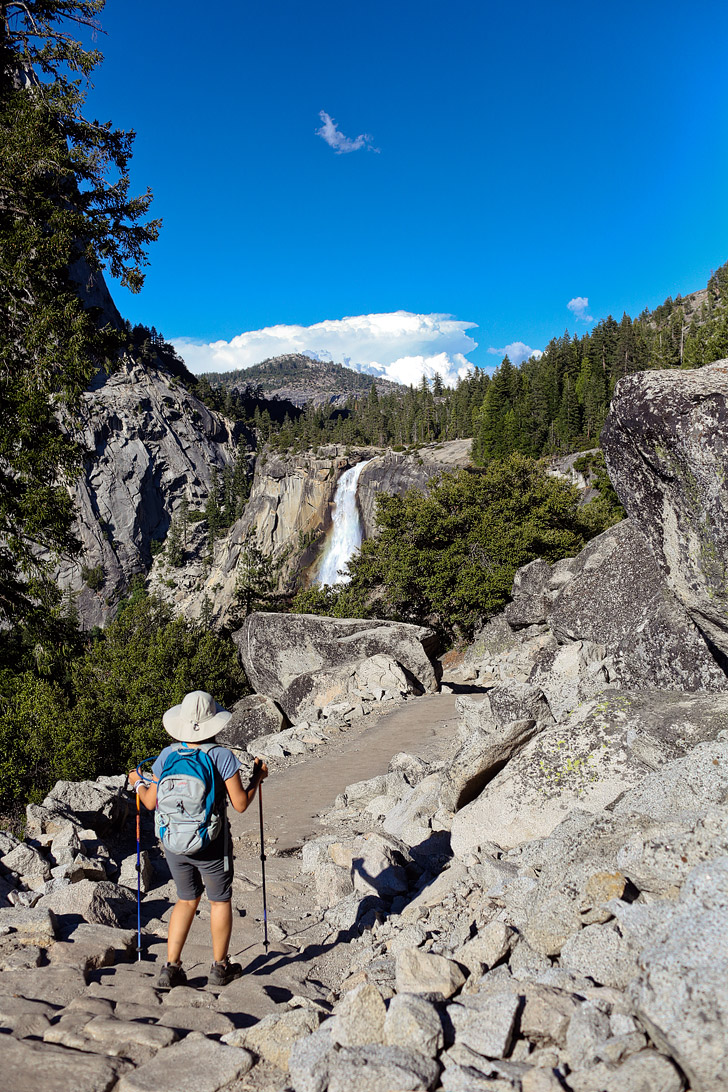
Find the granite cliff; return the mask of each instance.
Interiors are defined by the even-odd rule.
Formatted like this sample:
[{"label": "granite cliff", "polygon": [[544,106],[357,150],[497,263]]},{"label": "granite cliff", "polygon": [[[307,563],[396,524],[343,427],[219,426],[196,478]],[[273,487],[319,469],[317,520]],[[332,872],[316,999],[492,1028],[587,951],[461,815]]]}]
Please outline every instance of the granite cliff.
[{"label": "granite cliff", "polygon": [[204,507],[210,488],[212,469],[231,465],[239,435],[231,424],[211,412],[187,388],[162,369],[145,364],[126,355],[112,374],[100,372],[86,395],[79,423],[80,439],[88,453],[83,474],[73,488],[77,515],[76,531],[83,547],[80,556],[59,566],[58,576],[61,587],[76,594],[79,615],[86,627],[105,623],[135,574],[146,574],[151,566],[153,546],[164,541],[174,512],[185,498],[192,509]]}]

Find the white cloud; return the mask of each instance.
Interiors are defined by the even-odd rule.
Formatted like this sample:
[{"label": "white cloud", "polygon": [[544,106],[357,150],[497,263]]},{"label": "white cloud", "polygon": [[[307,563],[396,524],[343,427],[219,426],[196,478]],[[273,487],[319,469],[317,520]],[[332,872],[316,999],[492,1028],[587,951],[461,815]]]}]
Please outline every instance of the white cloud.
[{"label": "white cloud", "polygon": [[346,137],[338,128],[334,120],[327,112],[322,110],[319,114],[323,125],[315,131],[338,155],[356,151],[364,148],[369,151],[378,152],[377,148],[373,146],[371,135],[364,133],[359,135],[355,138]]},{"label": "white cloud", "polygon": [[172,339],[175,348],[192,372],[223,371],[247,368],[268,358],[290,353],[304,353],[317,359],[326,359],[343,364],[357,371],[393,379],[403,383],[418,383],[423,374],[431,378],[438,371],[445,384],[452,386],[473,367],[466,355],[477,348],[477,343],[466,331],[477,328],[476,323],[457,320],[447,314],[418,314],[398,310],[392,313],[370,314],[323,321],[310,326],[279,325],[241,333],[230,340],[202,343],[182,337]]},{"label": "white cloud", "polygon": [[532,356],[539,358],[543,355],[541,350],[532,348],[526,344],[520,341],[516,341],[501,348],[491,347],[487,349],[488,353],[503,357],[507,355],[513,364],[519,364]]},{"label": "white cloud", "polygon": [[573,313],[577,321],[588,323],[593,321],[593,316],[588,313],[589,303],[588,297],[583,297],[579,296],[574,298],[567,303],[567,308]]}]

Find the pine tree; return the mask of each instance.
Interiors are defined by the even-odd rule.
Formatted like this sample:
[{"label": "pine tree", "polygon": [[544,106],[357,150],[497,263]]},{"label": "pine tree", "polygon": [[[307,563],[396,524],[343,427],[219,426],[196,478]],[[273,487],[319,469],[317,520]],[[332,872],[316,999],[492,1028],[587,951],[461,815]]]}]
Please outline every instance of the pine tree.
[{"label": "pine tree", "polygon": [[0,419],[0,620],[15,622],[32,614],[39,599],[57,600],[48,565],[41,562],[38,550],[49,552],[51,559],[78,548],[71,530],[73,512],[66,486],[82,469],[82,449],[70,433],[82,395],[96,369],[115,356],[124,330],[99,327],[98,317],[81,302],[85,283],[105,266],[134,292],[142,286],[146,246],[157,236],[158,222],[144,221],[152,196],[130,197],[128,168],[133,135],[84,117],[84,88],[102,56],[74,39],[73,31],[93,27],[104,0],[26,0],[0,3],[0,290],[4,304],[0,336]]}]

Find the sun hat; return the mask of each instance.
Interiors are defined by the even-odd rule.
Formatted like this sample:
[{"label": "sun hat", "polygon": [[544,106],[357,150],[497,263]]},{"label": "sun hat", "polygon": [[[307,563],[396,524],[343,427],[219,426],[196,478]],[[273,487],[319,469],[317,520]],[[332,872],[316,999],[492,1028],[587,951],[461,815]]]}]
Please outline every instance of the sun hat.
[{"label": "sun hat", "polygon": [[180,742],[193,743],[202,742],[211,738],[221,731],[233,715],[217,703],[210,693],[198,690],[186,694],[181,703],[167,710],[163,715],[163,725],[169,735]]}]

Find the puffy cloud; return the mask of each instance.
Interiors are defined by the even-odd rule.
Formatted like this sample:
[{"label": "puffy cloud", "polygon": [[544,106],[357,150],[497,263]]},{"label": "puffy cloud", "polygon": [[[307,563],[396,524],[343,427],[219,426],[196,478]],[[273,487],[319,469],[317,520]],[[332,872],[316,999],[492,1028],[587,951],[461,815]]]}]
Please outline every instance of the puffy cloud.
[{"label": "puffy cloud", "polygon": [[593,321],[593,316],[588,313],[589,301],[588,297],[583,297],[579,296],[574,298],[568,302],[567,307],[574,315],[577,321],[588,323]]},{"label": "puffy cloud", "polygon": [[315,132],[338,154],[343,154],[363,149],[375,152],[380,151],[372,145],[372,137],[365,133],[353,138],[346,137],[338,128],[334,120],[327,112],[322,110],[319,114],[323,125]]},{"label": "puffy cloud", "polygon": [[466,355],[477,348],[477,343],[466,331],[477,328],[477,324],[458,320],[447,314],[418,314],[399,310],[392,313],[370,314],[323,321],[310,326],[279,325],[241,333],[230,340],[202,343],[182,337],[172,339],[175,348],[192,372],[223,371],[247,368],[268,358],[291,353],[304,353],[314,358],[341,363],[357,371],[387,378],[403,383],[418,383],[423,374],[431,378],[438,371],[446,385],[454,385],[459,377],[464,377],[473,366]]},{"label": "puffy cloud", "polygon": [[541,350],[532,348],[526,344],[520,341],[516,341],[501,348],[491,347],[487,349],[488,353],[502,357],[507,355],[513,364],[519,364],[533,356],[539,359],[543,354]]}]

